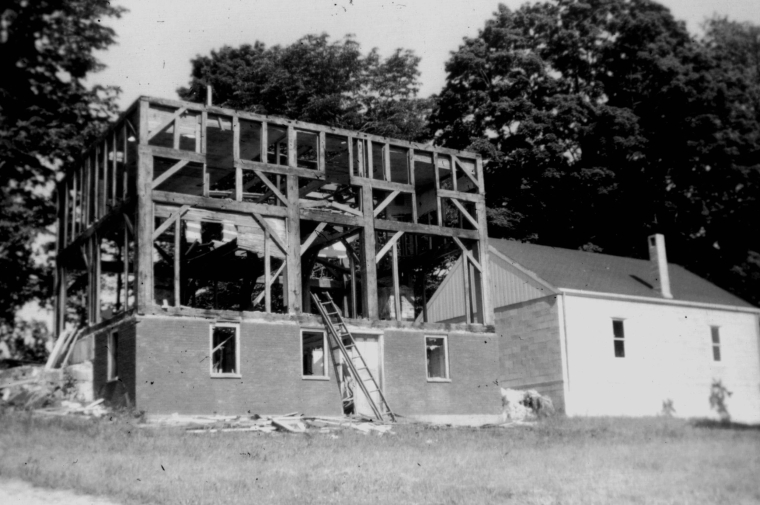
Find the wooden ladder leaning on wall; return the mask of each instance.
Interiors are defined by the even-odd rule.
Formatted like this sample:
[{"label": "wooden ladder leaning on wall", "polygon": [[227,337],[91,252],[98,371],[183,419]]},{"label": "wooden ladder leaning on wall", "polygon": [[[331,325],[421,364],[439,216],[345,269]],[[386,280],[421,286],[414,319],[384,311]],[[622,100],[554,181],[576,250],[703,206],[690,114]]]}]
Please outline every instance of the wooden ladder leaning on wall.
[{"label": "wooden ladder leaning on wall", "polygon": [[[311,294],[312,298],[316,304],[335,345],[331,351],[339,348],[355,383],[359,386],[378,420],[383,420],[387,417],[395,423],[396,418],[389,406],[383,393],[368,367],[357,346],[354,337],[348,329],[339,309],[331,297],[329,293],[325,293],[326,299],[323,303],[315,292]],[[379,401],[376,402],[373,393],[377,393]],[[344,343],[344,339],[348,339],[348,343]]]}]

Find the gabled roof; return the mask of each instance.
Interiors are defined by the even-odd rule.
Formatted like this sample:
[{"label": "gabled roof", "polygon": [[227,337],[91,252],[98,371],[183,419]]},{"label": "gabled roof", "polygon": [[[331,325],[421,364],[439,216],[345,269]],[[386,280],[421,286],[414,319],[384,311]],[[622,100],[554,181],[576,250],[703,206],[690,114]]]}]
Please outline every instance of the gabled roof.
[{"label": "gabled roof", "polygon": [[[663,298],[655,289],[654,270],[649,260],[643,260],[518,242],[500,239],[490,239],[490,245],[510,260],[555,288],[561,288],[622,295],[657,298]],[[743,307],[754,307],[747,302],[692,273],[681,266],[669,263],[669,273],[673,300]]]}]

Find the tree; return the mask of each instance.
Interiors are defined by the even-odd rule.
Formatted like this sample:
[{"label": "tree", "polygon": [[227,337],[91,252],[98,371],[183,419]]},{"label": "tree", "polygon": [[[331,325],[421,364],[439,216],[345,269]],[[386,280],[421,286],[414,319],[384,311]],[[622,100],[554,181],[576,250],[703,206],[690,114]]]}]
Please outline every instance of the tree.
[{"label": "tree", "polygon": [[100,23],[103,17],[120,15],[124,11],[105,0],[6,0],[0,8],[0,158],[0,287],[0,319],[12,325],[15,310],[31,299],[43,300],[49,296],[50,280],[50,264],[35,262],[33,251],[34,240],[55,222],[54,185],[60,168],[73,161],[84,145],[98,133],[116,109],[113,89],[97,87],[88,90],[82,82],[88,74],[103,68],[93,55],[93,51],[105,49],[114,42],[114,32]]},{"label": "tree", "polygon": [[198,56],[192,61],[193,69],[190,85],[177,91],[183,100],[204,102],[207,84],[212,86],[215,105],[345,128],[397,138],[419,140],[426,132],[425,118],[430,106],[429,101],[417,98],[419,58],[410,51],[399,49],[386,59],[381,58],[375,50],[364,56],[357,42],[351,36],[333,43],[324,35],[306,35],[288,47],[275,46],[268,48],[261,42],[236,48],[225,46],[207,56]]},{"label": "tree", "polygon": [[[429,123],[440,145],[481,150],[485,157],[491,235],[628,256],[646,256],[645,236],[656,231],[667,235],[669,258],[753,301],[760,302],[760,297],[733,273],[739,264],[754,269],[742,278],[760,273],[746,261],[749,251],[757,251],[757,225],[748,218],[756,207],[758,109],[752,99],[752,84],[719,58],[720,51],[692,38],[666,8],[650,0],[555,0],[527,5],[514,12],[502,5],[476,38],[467,38],[447,64],[448,78]],[[714,36],[713,46],[724,47]]]}]

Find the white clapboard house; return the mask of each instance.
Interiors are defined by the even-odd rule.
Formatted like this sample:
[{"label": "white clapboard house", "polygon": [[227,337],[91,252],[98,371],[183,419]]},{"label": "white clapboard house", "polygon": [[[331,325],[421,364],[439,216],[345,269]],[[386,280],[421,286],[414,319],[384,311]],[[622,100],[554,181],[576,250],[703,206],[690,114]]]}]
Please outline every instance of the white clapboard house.
[{"label": "white clapboard house", "polygon": [[[760,423],[760,310],[748,303],[679,266],[667,262],[663,235],[649,236],[650,261],[494,239],[490,240],[490,276],[496,328],[500,347],[500,382],[503,387],[525,389],[532,388],[549,395],[568,415],[614,415],[637,416],[655,415],[665,412],[684,417],[713,417],[718,414],[709,401],[714,384],[731,393],[722,395],[728,414],[737,422]],[[427,303],[428,321],[462,321],[463,271],[459,262]]]}]

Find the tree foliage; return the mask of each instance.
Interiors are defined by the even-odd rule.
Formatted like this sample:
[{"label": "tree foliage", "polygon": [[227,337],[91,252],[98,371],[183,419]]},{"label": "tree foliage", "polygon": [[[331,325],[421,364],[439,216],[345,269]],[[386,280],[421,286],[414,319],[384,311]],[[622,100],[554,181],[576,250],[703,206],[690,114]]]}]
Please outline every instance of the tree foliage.
[{"label": "tree foliage", "polygon": [[0,8],[0,140],[0,269],[0,319],[11,323],[16,309],[31,299],[47,297],[50,284],[49,265],[34,261],[33,244],[39,233],[52,225],[55,219],[53,188],[58,169],[73,160],[83,146],[103,125],[115,108],[112,89],[84,87],[83,80],[88,74],[103,68],[93,55],[94,51],[104,49],[114,42],[114,32],[100,23],[105,16],[119,16],[122,11],[104,0],[5,0]]},{"label": "tree foliage", "polygon": [[514,12],[502,5],[476,37],[467,39],[447,64],[448,80],[430,120],[439,144],[480,150],[486,159],[490,234],[546,244],[640,257],[646,255],[645,236],[656,231],[667,236],[669,258],[757,303],[760,299],[756,289],[760,276],[757,212],[760,117],[757,74],[747,68],[758,53],[750,35],[755,27],[718,20],[709,21],[706,39],[695,40],[665,7],[648,0],[556,0],[525,5]]},{"label": "tree foliage", "polygon": [[399,49],[387,58],[381,58],[375,49],[364,56],[358,43],[351,36],[331,43],[325,34],[304,36],[291,45],[267,47],[261,42],[236,48],[225,46],[207,56],[197,56],[192,62],[192,78],[189,86],[178,90],[181,99],[200,102],[205,100],[207,84],[212,86],[214,105],[264,114],[268,114],[398,138],[418,140],[425,134],[425,119],[430,103],[417,97],[419,58],[410,51]]}]

